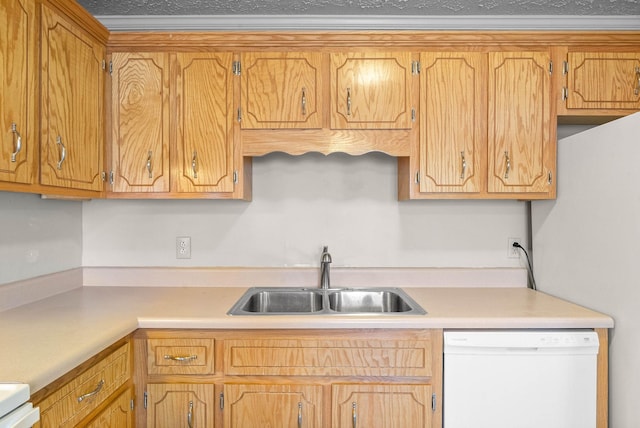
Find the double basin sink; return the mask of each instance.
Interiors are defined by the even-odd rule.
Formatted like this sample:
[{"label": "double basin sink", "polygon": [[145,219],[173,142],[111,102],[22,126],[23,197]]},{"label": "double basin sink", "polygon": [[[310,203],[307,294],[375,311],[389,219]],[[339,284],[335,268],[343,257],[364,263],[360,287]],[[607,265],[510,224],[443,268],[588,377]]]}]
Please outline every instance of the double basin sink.
[{"label": "double basin sink", "polygon": [[249,289],[234,305],[229,311],[228,315],[361,315],[423,315],[427,312],[400,288],[351,288],[329,289],[299,288],[279,287],[275,288],[255,287]]}]

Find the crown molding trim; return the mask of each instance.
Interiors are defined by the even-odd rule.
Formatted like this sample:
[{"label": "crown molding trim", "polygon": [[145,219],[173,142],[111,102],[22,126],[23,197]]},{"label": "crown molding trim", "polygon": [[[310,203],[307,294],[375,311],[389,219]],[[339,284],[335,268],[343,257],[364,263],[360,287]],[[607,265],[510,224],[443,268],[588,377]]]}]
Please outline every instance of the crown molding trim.
[{"label": "crown molding trim", "polygon": [[615,31],[640,30],[640,15],[588,16],[554,15],[438,16],[373,16],[355,15],[345,16],[323,15],[179,15],[104,15],[95,17],[111,31],[239,31],[294,30],[602,30]]}]

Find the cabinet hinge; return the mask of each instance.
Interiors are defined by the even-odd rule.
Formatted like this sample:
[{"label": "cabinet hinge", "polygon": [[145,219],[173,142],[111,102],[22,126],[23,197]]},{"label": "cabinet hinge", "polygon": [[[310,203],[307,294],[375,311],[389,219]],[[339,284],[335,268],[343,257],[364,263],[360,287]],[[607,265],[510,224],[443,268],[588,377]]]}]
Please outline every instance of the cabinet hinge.
[{"label": "cabinet hinge", "polygon": [[241,108],[238,108],[237,113],[237,121],[240,123],[242,119],[242,113]]},{"label": "cabinet hinge", "polygon": [[561,96],[563,101],[566,101],[568,98],[568,88],[563,86]]},{"label": "cabinet hinge", "polygon": [[233,175],[233,182],[234,184],[238,184],[238,171],[236,170],[234,170]]},{"label": "cabinet hinge", "polygon": [[220,393],[219,398],[219,406],[220,410],[223,410],[224,408],[224,394],[222,393]]},{"label": "cabinet hinge", "polygon": [[550,61],[549,64],[549,74],[552,74],[553,72],[553,61]]},{"label": "cabinet hinge", "polygon": [[144,409],[147,409],[148,403],[148,394],[146,390],[144,393],[143,403]]},{"label": "cabinet hinge", "polygon": [[411,121],[414,122],[416,121],[416,112],[415,108],[412,108],[411,111]]},{"label": "cabinet hinge", "polygon": [[421,65],[420,61],[412,61],[412,74],[415,75],[419,75],[421,71]]},{"label": "cabinet hinge", "polygon": [[232,68],[233,74],[237,76],[240,76],[241,74],[241,65],[240,61],[233,61]]},{"label": "cabinet hinge", "polygon": [[130,402],[130,408],[133,412],[134,408],[134,399],[131,399]]},{"label": "cabinet hinge", "polygon": [[433,393],[432,396],[432,404],[431,402],[432,407],[432,411],[436,412],[437,402],[437,397],[435,393]]}]

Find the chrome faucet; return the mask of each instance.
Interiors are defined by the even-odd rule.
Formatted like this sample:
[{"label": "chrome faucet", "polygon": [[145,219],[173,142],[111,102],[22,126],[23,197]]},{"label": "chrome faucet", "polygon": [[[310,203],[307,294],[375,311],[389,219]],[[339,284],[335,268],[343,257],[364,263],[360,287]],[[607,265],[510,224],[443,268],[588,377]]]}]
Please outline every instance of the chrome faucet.
[{"label": "chrome faucet", "polygon": [[320,289],[330,289],[330,263],[332,263],[332,259],[327,246],[323,246],[323,251],[321,255],[320,272]]}]

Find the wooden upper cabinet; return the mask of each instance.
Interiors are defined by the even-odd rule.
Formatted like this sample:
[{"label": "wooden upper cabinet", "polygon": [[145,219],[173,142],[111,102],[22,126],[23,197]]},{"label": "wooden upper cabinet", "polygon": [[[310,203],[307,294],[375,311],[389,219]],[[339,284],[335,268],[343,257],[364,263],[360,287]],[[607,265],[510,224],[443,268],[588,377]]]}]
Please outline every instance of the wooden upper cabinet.
[{"label": "wooden upper cabinet", "polygon": [[37,140],[35,122],[37,107],[35,100],[37,79],[37,35],[35,13],[35,2],[31,0],[1,0],[0,5],[0,154],[0,181],[23,183],[32,183],[36,181],[35,175],[37,171],[36,156]]},{"label": "wooden upper cabinet", "polygon": [[112,129],[111,152],[112,164],[111,168],[112,192],[169,192],[169,62],[167,53],[123,53],[117,52],[112,54]]},{"label": "wooden upper cabinet", "polygon": [[411,103],[411,79],[412,67],[411,54],[407,52],[391,53],[371,52],[367,53],[332,53],[330,70],[331,76],[331,129],[410,129],[412,120]]},{"label": "wooden upper cabinet", "polygon": [[432,426],[431,385],[355,384],[337,384],[332,386],[332,427],[339,428],[366,427],[404,428],[423,428]]},{"label": "wooden upper cabinet", "polygon": [[486,80],[487,56],[481,53],[430,52],[421,54],[420,92],[421,114],[421,133],[419,149],[420,165],[420,192],[480,192],[483,188],[484,179],[482,167],[486,144],[486,97],[485,84]]},{"label": "wooden upper cabinet", "polygon": [[41,134],[41,184],[93,191],[101,191],[103,187],[104,105],[105,46],[86,33],[77,25],[46,5],[42,5],[41,62],[41,105],[42,111]]},{"label": "wooden upper cabinet", "polygon": [[229,53],[177,53],[172,58],[172,77],[175,90],[172,99],[172,110],[175,114],[177,123],[173,140],[172,168],[175,180],[172,185],[172,191],[181,192],[234,192],[234,170],[235,160],[232,133],[234,116],[233,99],[233,55]]},{"label": "wooden upper cabinet", "polygon": [[322,54],[301,52],[248,52],[242,54],[241,64],[242,88],[241,96],[242,114],[241,125],[243,129],[253,129],[272,128],[276,129],[299,128],[311,129],[322,127],[322,91],[323,87]]},{"label": "wooden upper cabinet", "polygon": [[627,109],[636,110],[640,109],[640,52],[629,53],[621,52],[568,52],[567,79],[567,108],[574,109]]},{"label": "wooden upper cabinet", "polygon": [[552,115],[552,93],[550,87],[550,56],[548,52],[490,52],[489,56],[488,107],[488,192],[522,193],[527,194],[527,198],[547,198],[555,196],[555,164],[556,154],[555,133],[555,122]]}]

